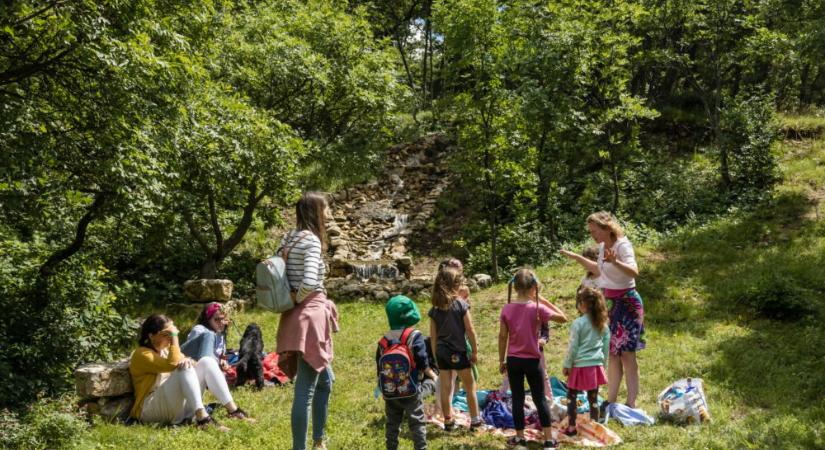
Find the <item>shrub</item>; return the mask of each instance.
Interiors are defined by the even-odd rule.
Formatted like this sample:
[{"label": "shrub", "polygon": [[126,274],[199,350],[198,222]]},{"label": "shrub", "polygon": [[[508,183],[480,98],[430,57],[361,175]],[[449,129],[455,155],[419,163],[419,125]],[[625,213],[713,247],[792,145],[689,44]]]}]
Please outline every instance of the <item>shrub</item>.
[{"label": "shrub", "polygon": [[89,361],[112,359],[130,343],[135,334],[133,321],[117,311],[118,298],[102,280],[106,277],[107,270],[95,261],[83,261],[78,255],[60,266],[48,282],[48,298],[44,305],[38,305],[43,293],[37,286],[37,262],[43,260],[38,245],[11,240],[0,241],[0,306],[3,312],[0,316],[0,339],[4,348],[0,355],[0,405],[22,405],[41,395],[53,395],[71,388],[72,371],[78,364]]},{"label": "shrub", "polygon": [[0,447],[12,449],[55,449],[68,447],[88,430],[88,424],[75,406],[71,396],[64,396],[54,399],[42,399],[33,404],[30,409],[21,414],[17,414],[7,410],[0,411]]},{"label": "shrub", "polygon": [[782,320],[796,320],[816,312],[815,306],[812,302],[814,292],[803,287],[799,281],[785,275],[773,274],[769,276],[761,277],[745,289],[739,300],[750,308],[757,314],[766,318]]}]

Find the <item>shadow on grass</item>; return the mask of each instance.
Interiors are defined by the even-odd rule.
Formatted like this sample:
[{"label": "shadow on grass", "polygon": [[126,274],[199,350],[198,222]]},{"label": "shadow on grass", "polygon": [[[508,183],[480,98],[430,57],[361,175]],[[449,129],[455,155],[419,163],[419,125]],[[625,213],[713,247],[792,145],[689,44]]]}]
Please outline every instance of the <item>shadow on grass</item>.
[{"label": "shadow on grass", "polygon": [[[790,191],[777,194],[751,211],[740,211],[706,225],[692,228],[674,236],[660,248],[665,258],[645,273],[640,290],[645,299],[647,319],[655,327],[669,327],[703,337],[719,323],[735,323],[744,328],[744,332],[721,341],[711,350],[708,378],[727,387],[739,403],[749,408],[742,426],[752,424],[754,428],[742,431],[748,441],[773,442],[781,447],[808,446],[821,441],[822,422],[825,411],[822,395],[825,378],[825,331],[821,325],[825,279],[825,226],[808,218],[811,202],[803,193]],[[817,424],[819,431],[811,431],[811,424]]]}]

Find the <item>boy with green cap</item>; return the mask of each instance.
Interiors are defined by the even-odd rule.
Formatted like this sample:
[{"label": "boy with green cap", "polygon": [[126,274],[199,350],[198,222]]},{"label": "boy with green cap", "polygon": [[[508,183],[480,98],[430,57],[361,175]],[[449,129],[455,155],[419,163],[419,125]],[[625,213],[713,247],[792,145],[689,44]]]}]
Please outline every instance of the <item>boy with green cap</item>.
[{"label": "boy with green cap", "polygon": [[415,450],[423,450],[427,448],[425,415],[423,405],[423,398],[435,392],[435,383],[436,375],[431,367],[422,333],[413,327],[421,320],[417,304],[404,295],[391,297],[385,307],[390,329],[379,342],[376,357],[377,372],[380,390],[384,393],[386,421],[385,437],[387,450],[396,450],[398,446],[398,438],[403,417],[407,415]]}]

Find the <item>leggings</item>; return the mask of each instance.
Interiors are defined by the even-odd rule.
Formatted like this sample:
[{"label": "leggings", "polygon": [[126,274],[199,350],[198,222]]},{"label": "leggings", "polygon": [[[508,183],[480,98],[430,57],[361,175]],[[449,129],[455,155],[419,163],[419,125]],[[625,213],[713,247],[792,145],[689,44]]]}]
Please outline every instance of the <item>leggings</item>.
[{"label": "leggings", "polygon": [[539,359],[523,358],[507,356],[507,372],[512,393],[513,418],[516,431],[525,429],[524,405],[525,399],[524,380],[526,379],[531,391],[532,397],[538,411],[539,420],[542,427],[550,427],[551,421],[548,407],[544,393],[544,384]]},{"label": "leggings", "polygon": [[208,389],[223,406],[233,400],[224,376],[220,369],[216,359],[212,357],[205,357],[196,363],[195,367],[187,369],[176,369],[151,393],[146,397],[143,403],[140,420],[146,423],[170,423],[175,424],[192,417],[196,411],[203,408],[202,397],[204,389]]},{"label": "leggings", "polygon": [[[576,425],[577,413],[577,396],[580,391],[569,388],[567,394],[568,403],[567,407],[568,417],[568,426],[572,427]],[[590,417],[592,421],[598,421],[600,413],[597,399],[598,395],[598,389],[587,390],[587,398],[589,405]]]}]

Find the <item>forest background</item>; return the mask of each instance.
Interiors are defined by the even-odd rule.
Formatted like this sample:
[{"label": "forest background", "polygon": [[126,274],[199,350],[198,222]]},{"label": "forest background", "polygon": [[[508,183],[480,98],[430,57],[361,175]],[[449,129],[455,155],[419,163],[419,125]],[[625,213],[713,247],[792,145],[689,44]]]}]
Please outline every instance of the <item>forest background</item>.
[{"label": "forest background", "polygon": [[[584,241],[583,217],[602,208],[617,213],[638,241],[698,228],[719,217],[760,209],[776,198],[778,140],[816,137],[825,129],[825,3],[812,0],[592,0],[524,1],[520,0],[276,1],[51,0],[3,2],[0,6],[0,311],[0,405],[9,424],[26,417],[29,406],[71,390],[71,372],[78,362],[113,358],[134,343],[134,310],[175,300],[184,280],[199,277],[249,279],[272,227],[283,226],[283,212],[305,190],[337,191],[376,177],[388,147],[428,133],[444,133],[455,145],[446,165],[457,181],[439,201],[438,214],[427,227],[439,241],[433,253],[458,255],[472,271],[498,274],[523,264],[542,265],[554,260],[560,247]],[[763,288],[773,293],[744,305],[762,317],[793,320],[810,312],[794,294],[793,274]]]}]

